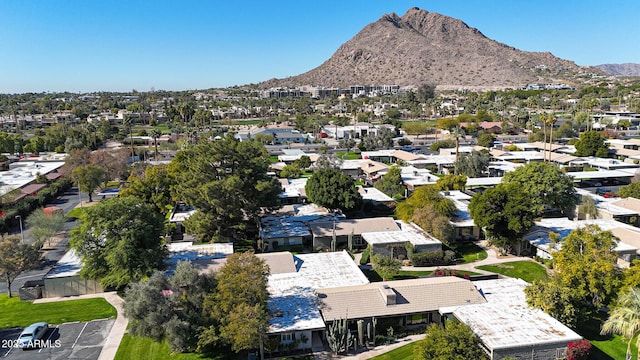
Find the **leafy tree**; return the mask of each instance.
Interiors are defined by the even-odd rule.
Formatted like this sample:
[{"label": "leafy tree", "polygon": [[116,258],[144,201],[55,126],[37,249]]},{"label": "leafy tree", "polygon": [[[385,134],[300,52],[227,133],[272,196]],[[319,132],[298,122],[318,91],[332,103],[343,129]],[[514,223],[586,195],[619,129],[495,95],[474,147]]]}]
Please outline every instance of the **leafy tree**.
[{"label": "leafy tree", "polygon": [[620,290],[622,292],[631,288],[640,288],[640,259],[634,259],[631,264],[629,268],[624,270],[622,284]]},{"label": "leafy tree", "polygon": [[626,354],[626,359],[631,359],[631,343],[635,337],[638,350],[637,356],[640,356],[640,337],[637,336],[640,334],[640,288],[631,288],[620,295],[615,308],[611,311],[609,316],[602,326],[601,334],[619,334],[628,340],[628,344]]},{"label": "leafy tree", "polygon": [[630,197],[638,199],[640,199],[640,182],[634,182],[636,183],[631,183],[620,188],[618,194],[621,197],[625,198]]},{"label": "leafy tree", "polygon": [[468,154],[463,154],[456,160],[455,165],[455,173],[465,175],[468,177],[482,177],[487,170],[491,160],[491,155],[487,152],[480,152],[475,150]]},{"label": "leafy tree", "polygon": [[411,221],[418,225],[424,230],[445,244],[450,245],[455,239],[456,234],[455,229],[450,222],[450,217],[438,213],[433,204],[427,204],[415,210],[411,219]]},{"label": "leafy tree", "polygon": [[401,170],[399,166],[392,166],[374,185],[375,188],[381,191],[391,197],[400,197],[404,195],[405,187],[402,181],[401,174]]},{"label": "leafy tree", "polygon": [[202,240],[216,239],[222,241],[244,237],[243,233],[247,224],[246,219],[256,219],[259,213],[266,208],[274,208],[278,206],[281,186],[276,179],[267,175],[269,163],[268,154],[263,145],[255,141],[240,142],[230,134],[223,139],[210,142],[203,142],[177,153],[169,168],[176,181],[174,189],[177,196],[197,210],[184,224],[190,233],[194,233]]},{"label": "leafy tree", "polygon": [[430,145],[430,150],[433,151],[438,151],[442,148],[453,148],[456,146],[456,142],[454,140],[450,139],[444,139],[446,140],[437,141]]},{"label": "leafy tree", "polygon": [[203,313],[203,300],[215,290],[215,283],[214,276],[210,274],[199,274],[197,267],[188,261],[179,261],[172,275],[167,277],[158,271],[154,272],[148,280],[134,283],[125,291],[124,302],[125,313],[130,323],[130,332],[136,336],[149,337],[159,342],[166,339],[172,350],[183,352],[196,350],[198,336],[202,327],[211,326],[216,322]]},{"label": "leafy tree", "polygon": [[287,165],[280,171],[279,177],[283,178],[300,178],[302,175],[302,171],[298,165],[294,163]]},{"label": "leafy tree", "polygon": [[514,171],[506,173],[503,178],[502,182],[506,184],[513,183],[521,187],[529,196],[533,201],[533,206],[539,216],[546,209],[559,209],[566,213],[570,213],[579,200],[575,195],[575,189],[573,183],[573,178],[566,174],[558,167],[549,163],[541,162],[530,162],[524,166],[520,167]]},{"label": "leafy tree", "polygon": [[451,199],[448,199],[440,195],[438,188],[434,186],[427,186],[419,186],[408,199],[396,206],[396,216],[401,220],[408,221],[412,221],[415,211],[428,205],[432,206],[433,211],[437,214],[449,218],[453,217],[457,212],[456,206]]},{"label": "leafy tree", "polygon": [[169,171],[167,165],[157,165],[153,166],[148,166],[140,176],[134,174],[130,175],[126,186],[120,191],[119,196],[124,197],[132,196],[141,202],[149,204],[154,206],[158,212],[165,214],[169,211],[167,205],[171,205],[174,201],[171,191],[171,187],[175,185],[175,179]]},{"label": "leafy tree", "polygon": [[164,260],[167,254],[166,249],[161,238],[163,227],[163,218],[157,210],[151,205],[143,203],[133,197],[111,198],[87,209],[80,215],[81,225],[71,230],[71,237],[70,244],[82,258],[83,267],[80,273],[82,277],[99,280],[104,287],[124,288],[128,284],[139,280],[151,275],[154,270],[164,267]]},{"label": "leafy tree", "polygon": [[308,197],[310,201],[318,205],[326,207],[330,209],[340,209],[347,211],[357,209],[361,204],[362,199],[356,188],[352,179],[338,170],[333,168],[324,168],[316,171],[306,184],[305,189]]},{"label": "leafy tree", "polygon": [[441,191],[452,190],[464,190],[466,185],[467,177],[463,175],[448,174],[438,179],[435,185],[437,189]]},{"label": "leafy tree", "polygon": [[61,168],[61,172],[66,175],[71,175],[74,169],[81,166],[86,165],[90,163],[90,159],[91,153],[88,149],[84,148],[82,149],[75,149],[68,153],[67,157],[66,157],[64,166]]},{"label": "leafy tree", "polygon": [[56,234],[64,229],[65,219],[64,214],[60,211],[55,212],[50,214],[45,212],[43,209],[38,209],[31,213],[26,219],[26,223],[30,229],[31,237],[37,242],[43,244],[48,241],[49,245],[51,240]]},{"label": "leafy tree", "polygon": [[532,226],[537,213],[532,204],[532,200],[527,192],[524,191],[520,185],[513,183],[503,183],[491,189],[488,189],[482,193],[474,195],[471,200],[469,206],[470,215],[473,219],[476,225],[482,228],[489,237],[494,245],[506,250],[522,241],[522,237]]},{"label": "leafy tree", "polygon": [[484,133],[480,135],[479,136],[477,141],[479,145],[488,148],[489,148],[493,147],[494,143],[496,140],[496,136],[490,133]]},{"label": "leafy tree", "polygon": [[597,207],[595,201],[592,197],[586,195],[582,195],[580,201],[578,208],[578,214],[582,214],[586,216],[590,219],[594,219],[597,218],[598,212]]},{"label": "leafy tree", "polygon": [[442,118],[437,120],[437,127],[441,129],[443,129],[450,130],[459,126],[460,121],[456,118]]},{"label": "leafy tree", "polygon": [[106,171],[101,167],[96,166],[91,164],[87,164],[76,168],[71,172],[71,177],[74,183],[78,183],[79,189],[81,191],[88,193],[89,197],[89,202],[92,202],[92,195],[94,190],[107,180]]},{"label": "leafy tree", "polygon": [[310,157],[306,155],[302,155],[301,157],[295,160],[293,164],[297,165],[300,169],[308,169],[312,164]]},{"label": "leafy tree", "polygon": [[219,335],[211,327],[200,336],[200,347],[220,341],[231,346],[232,350],[237,352],[254,348],[264,339],[268,323],[266,305],[268,299],[267,280],[269,273],[268,266],[251,252],[236,253],[228,257],[226,262],[216,277],[218,283],[215,292],[205,299],[205,311],[213,318],[219,320]]},{"label": "leafy tree", "polygon": [[0,236],[0,276],[3,277],[7,284],[9,298],[12,298],[11,285],[17,276],[24,271],[33,269],[39,264],[40,256],[41,243],[37,242],[30,244],[23,243],[20,236],[10,235],[4,235]]},{"label": "leafy tree", "polygon": [[541,309],[568,326],[574,326],[590,312],[600,307],[609,305],[620,284],[621,274],[616,265],[617,256],[615,252],[616,240],[610,231],[601,231],[599,227],[594,225],[590,225],[573,231],[562,241],[562,249],[553,253],[557,271],[547,280],[535,283],[525,289],[528,305]]},{"label": "leafy tree", "polygon": [[373,270],[377,272],[384,280],[388,280],[392,278],[399,273],[402,266],[402,263],[397,259],[389,257],[383,257],[378,254],[374,254],[371,258],[373,265]]},{"label": "leafy tree", "polygon": [[467,325],[454,320],[448,320],[443,326],[436,324],[432,324],[427,327],[426,336],[423,340],[418,341],[414,351],[414,359],[419,360],[460,360],[475,359],[477,360],[488,359],[487,355],[481,347],[481,341]]},{"label": "leafy tree", "polygon": [[358,144],[358,148],[363,151],[370,151],[382,148],[384,149],[393,147],[393,138],[395,134],[391,129],[385,127],[381,127],[376,134],[371,134],[364,136],[360,143]]},{"label": "leafy tree", "polygon": [[575,156],[585,157],[590,156],[604,157],[608,157],[608,146],[606,145],[604,137],[602,136],[601,132],[592,130],[584,132],[580,135],[580,139],[575,145],[576,149]]}]

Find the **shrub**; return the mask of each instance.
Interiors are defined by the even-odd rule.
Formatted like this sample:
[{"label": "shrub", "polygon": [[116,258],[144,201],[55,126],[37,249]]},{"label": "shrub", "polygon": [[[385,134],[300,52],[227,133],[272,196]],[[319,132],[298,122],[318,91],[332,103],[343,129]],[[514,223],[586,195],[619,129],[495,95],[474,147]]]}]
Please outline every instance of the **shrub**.
[{"label": "shrub", "polygon": [[590,352],[592,345],[588,340],[582,340],[568,343],[567,352],[567,360],[586,360]]},{"label": "shrub", "polygon": [[448,265],[452,263],[455,258],[455,253],[449,250],[445,253],[444,251],[440,250],[438,251],[428,252],[424,252],[416,253],[411,256],[411,261],[414,266],[422,267],[427,266],[437,266]]},{"label": "shrub", "polygon": [[368,263],[370,259],[370,251],[369,247],[368,247],[363,250],[362,255],[360,261],[360,265],[364,265]]}]

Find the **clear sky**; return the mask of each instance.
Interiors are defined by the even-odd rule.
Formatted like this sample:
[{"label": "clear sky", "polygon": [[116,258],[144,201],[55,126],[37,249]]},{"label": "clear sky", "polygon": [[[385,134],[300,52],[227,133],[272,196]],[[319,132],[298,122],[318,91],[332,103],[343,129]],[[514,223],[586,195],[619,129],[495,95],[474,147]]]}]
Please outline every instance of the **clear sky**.
[{"label": "clear sky", "polygon": [[253,83],[300,74],[318,66],[365,26],[385,14],[394,12],[401,16],[412,6],[460,19],[492,39],[525,51],[549,51],[559,57],[584,65],[596,65],[608,63],[640,63],[640,31],[636,22],[640,14],[639,0],[413,0],[349,0],[341,1],[281,0],[147,0],[1,0],[0,5],[0,93],[49,92],[129,91],[206,89]]}]

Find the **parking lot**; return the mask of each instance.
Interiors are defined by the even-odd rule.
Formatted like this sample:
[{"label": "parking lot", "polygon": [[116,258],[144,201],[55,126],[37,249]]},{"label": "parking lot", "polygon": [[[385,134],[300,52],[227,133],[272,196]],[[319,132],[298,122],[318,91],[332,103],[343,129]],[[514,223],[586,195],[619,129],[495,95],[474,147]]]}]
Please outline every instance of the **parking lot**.
[{"label": "parking lot", "polygon": [[25,360],[50,359],[98,359],[103,346],[108,335],[115,321],[106,319],[87,322],[69,323],[56,326],[51,326],[43,338],[45,346],[38,348],[24,350],[12,347],[22,330],[18,328],[14,329],[0,330],[0,358],[5,359],[21,359]]}]

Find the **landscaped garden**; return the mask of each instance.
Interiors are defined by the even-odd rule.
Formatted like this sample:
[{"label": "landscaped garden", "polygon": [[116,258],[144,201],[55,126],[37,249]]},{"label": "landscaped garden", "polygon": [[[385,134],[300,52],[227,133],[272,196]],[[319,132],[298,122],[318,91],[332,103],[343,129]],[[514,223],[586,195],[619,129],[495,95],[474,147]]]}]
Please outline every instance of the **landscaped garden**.
[{"label": "landscaped garden", "polygon": [[456,244],[454,251],[455,251],[457,255],[461,257],[462,261],[461,263],[470,263],[483,260],[487,258],[488,256],[487,252],[479,246],[472,242]]},{"label": "landscaped garden", "polygon": [[532,283],[539,280],[543,280],[548,277],[547,272],[545,267],[535,262],[534,261],[519,261],[507,262],[498,264],[478,266],[477,268],[483,270],[501,274],[509,277],[521,279],[529,283]]},{"label": "landscaped garden", "polygon": [[414,348],[416,343],[413,342],[385,353],[372,358],[372,360],[412,360],[414,357]]},{"label": "landscaped garden", "polygon": [[102,298],[83,299],[44,303],[35,304],[27,301],[22,301],[17,297],[10,298],[5,293],[0,296],[0,328],[25,327],[32,323],[43,321],[53,324],[59,324],[76,321],[88,321],[98,319],[115,318],[117,314],[115,308],[104,299]]}]

